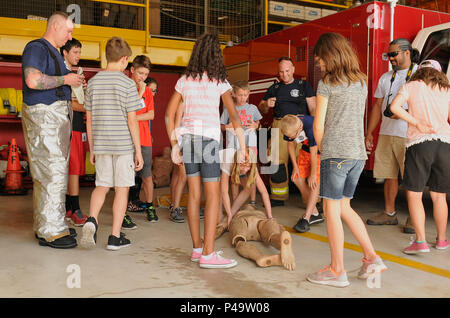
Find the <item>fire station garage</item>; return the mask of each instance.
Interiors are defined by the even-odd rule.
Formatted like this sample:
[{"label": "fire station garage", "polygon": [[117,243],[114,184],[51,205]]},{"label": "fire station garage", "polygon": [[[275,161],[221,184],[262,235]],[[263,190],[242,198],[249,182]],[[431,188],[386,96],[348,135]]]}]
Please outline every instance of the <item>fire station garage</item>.
[{"label": "fire station garage", "polygon": [[[447,0],[394,0],[384,1],[340,0],[43,0],[0,1],[0,247],[0,298],[138,298],[191,299],[174,304],[173,312],[201,312],[200,301],[251,299],[258,306],[241,311],[275,312],[279,310],[269,299],[289,299],[288,307],[300,300],[319,298],[450,298],[450,258],[448,218],[448,193],[433,190],[429,180],[423,190],[421,212],[402,180],[403,158],[397,158],[397,178],[381,178],[374,174],[383,127],[381,110],[377,121],[370,117],[387,97],[390,104],[401,86],[395,87],[395,76],[406,82],[405,74],[430,66],[440,74],[448,90],[450,50],[450,8]],[[323,174],[320,162],[320,185],[308,179],[314,170],[296,180],[292,163],[300,150],[315,145],[299,143],[290,161],[287,150],[285,164],[275,165],[275,155],[283,150],[273,146],[280,133],[293,144],[302,135],[296,127],[295,136],[271,126],[282,120],[279,110],[283,102],[282,89],[290,83],[307,84],[312,92],[293,90],[288,98],[305,99],[306,114],[311,117],[310,131],[317,140],[316,126],[321,100],[316,92],[326,72],[315,48],[324,33],[339,33],[352,45],[367,82],[367,96],[361,119],[364,132],[367,158],[350,202],[359,223],[351,225],[340,209],[338,213],[343,222],[336,225],[329,218],[335,199],[322,198]],[[177,112],[182,128],[189,127],[189,99],[174,105],[174,96],[181,96],[180,80],[190,64],[196,41],[205,33],[214,34],[218,41],[227,78],[233,89],[234,115],[228,116],[228,104],[220,101],[216,128],[221,129],[223,148],[228,148],[229,136],[225,126],[233,128],[233,118],[240,118],[245,137],[253,133],[256,175],[254,190],[234,184],[248,176],[239,163],[229,178],[222,166],[226,156],[220,156],[222,177],[194,188],[200,178],[188,173],[188,166],[173,164],[175,144],[168,136],[169,113],[175,116],[173,109],[183,108],[185,113]],[[125,101],[140,100],[136,118],[142,150],[147,175],[137,173],[131,188],[113,187],[102,199],[97,190],[100,165],[92,139],[99,121],[94,110],[97,102],[90,100],[94,77],[111,69],[109,48],[113,37],[125,40],[131,53],[117,77],[137,88]],[[449,145],[449,110],[442,136],[431,137]],[[386,94],[382,96],[377,88],[382,77],[386,79]],[[306,116],[299,117],[303,130],[307,132]],[[450,152],[441,153],[448,168]],[[316,164],[312,151],[307,153],[311,165]],[[284,75],[281,65],[287,65],[291,75]],[[226,312],[226,307],[215,306],[216,313]],[[227,225],[227,210],[235,215]],[[142,108],[153,115],[141,118]],[[409,63],[404,70],[400,67],[407,56]],[[65,104],[63,115],[55,113]],[[244,191],[249,198],[239,201]],[[43,109],[40,119],[35,109]],[[274,96],[274,107],[267,101]],[[104,125],[112,125],[111,116]],[[108,128],[111,135],[118,131]]]}]

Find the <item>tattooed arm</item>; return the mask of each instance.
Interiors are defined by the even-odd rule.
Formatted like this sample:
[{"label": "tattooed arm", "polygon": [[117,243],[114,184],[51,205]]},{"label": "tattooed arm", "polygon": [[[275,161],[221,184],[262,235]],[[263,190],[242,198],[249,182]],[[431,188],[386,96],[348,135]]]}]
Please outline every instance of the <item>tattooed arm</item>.
[{"label": "tattooed arm", "polygon": [[24,71],[25,81],[28,87],[32,89],[42,90],[46,90],[55,88],[64,85],[64,76],[49,76],[43,73],[37,69],[32,67],[27,67]]},{"label": "tattooed arm", "polygon": [[41,90],[47,90],[55,88],[64,85],[79,86],[82,82],[84,77],[78,74],[70,73],[64,76],[50,76],[43,73],[37,69],[32,67],[26,67],[24,71],[25,81],[28,87],[32,89]]}]

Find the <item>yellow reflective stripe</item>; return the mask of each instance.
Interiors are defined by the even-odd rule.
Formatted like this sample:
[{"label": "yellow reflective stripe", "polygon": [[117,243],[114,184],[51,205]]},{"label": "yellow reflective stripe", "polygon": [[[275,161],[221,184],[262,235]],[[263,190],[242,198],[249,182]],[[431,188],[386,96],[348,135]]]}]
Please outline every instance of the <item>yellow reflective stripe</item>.
[{"label": "yellow reflective stripe", "polygon": [[271,190],[272,194],[284,194],[288,193],[289,189],[288,187],[285,187],[281,188],[272,188]]}]

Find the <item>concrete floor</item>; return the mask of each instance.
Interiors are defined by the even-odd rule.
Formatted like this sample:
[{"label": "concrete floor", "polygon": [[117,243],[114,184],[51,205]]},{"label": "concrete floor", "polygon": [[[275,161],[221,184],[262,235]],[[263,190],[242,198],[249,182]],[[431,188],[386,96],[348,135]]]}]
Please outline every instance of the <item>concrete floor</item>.
[{"label": "concrete floor", "polygon": [[[410,235],[401,233],[401,226],[369,226],[368,231],[377,251],[383,253],[388,270],[381,275],[379,288],[369,288],[367,282],[356,278],[361,263],[362,253],[353,249],[357,243],[345,225],[345,255],[345,263],[351,285],[342,289],[311,284],[305,280],[307,274],[320,269],[331,261],[328,244],[322,241],[326,236],[326,228],[324,223],[312,226],[311,231],[305,235],[292,234],[294,251],[296,258],[296,271],[290,272],[281,267],[259,268],[251,261],[240,257],[232,247],[227,232],[216,241],[216,250],[224,250],[224,256],[236,259],[239,265],[227,270],[200,269],[198,264],[190,261],[191,241],[187,223],[177,224],[169,221],[167,208],[158,208],[159,223],[149,223],[143,214],[130,214],[139,228],[127,231],[127,236],[132,242],[131,246],[114,252],[106,250],[106,242],[111,229],[112,215],[111,209],[113,192],[109,193],[100,217],[97,247],[92,250],[81,249],[59,250],[39,246],[32,231],[32,191],[26,196],[0,196],[0,297],[121,297],[204,298],[226,297],[272,298],[361,297],[450,297],[450,250],[439,251],[432,247],[430,253],[416,256],[408,256],[400,251],[409,244]],[[383,209],[383,192],[382,185],[370,188],[359,187],[352,205],[364,220]],[[299,205],[300,198],[298,194],[292,194],[287,206],[273,208],[273,214],[281,224],[292,228],[304,211]],[[427,241],[434,244],[436,231],[432,217],[430,197],[425,200],[428,212],[427,225]],[[404,195],[402,191],[398,200],[399,221],[403,224],[408,214]],[[91,188],[81,188],[81,208],[88,213]],[[258,242],[258,246],[264,253],[273,254],[277,251]],[[76,280],[71,264],[79,265],[80,280]],[[158,188],[155,195],[169,193],[168,188]],[[80,237],[82,228],[77,228]]]}]

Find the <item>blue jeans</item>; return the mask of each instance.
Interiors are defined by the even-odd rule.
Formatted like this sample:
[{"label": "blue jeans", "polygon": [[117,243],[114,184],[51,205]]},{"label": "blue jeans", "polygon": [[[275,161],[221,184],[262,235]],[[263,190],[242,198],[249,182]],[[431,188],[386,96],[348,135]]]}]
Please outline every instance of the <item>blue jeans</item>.
[{"label": "blue jeans", "polygon": [[344,198],[352,199],[361,173],[365,164],[365,160],[361,160],[337,158],[331,158],[329,159],[321,160],[320,165],[320,197],[333,200],[340,200]]},{"label": "blue jeans", "polygon": [[210,182],[219,181],[221,172],[220,167],[219,148],[219,144],[216,140],[196,135],[186,134],[183,135],[182,144],[183,159],[187,177],[192,177],[201,176],[203,182]]}]

